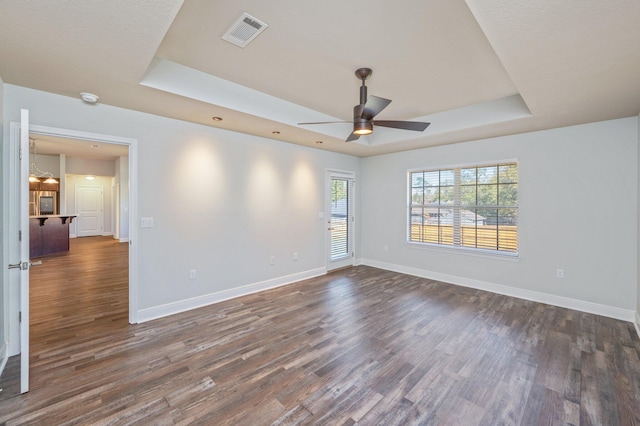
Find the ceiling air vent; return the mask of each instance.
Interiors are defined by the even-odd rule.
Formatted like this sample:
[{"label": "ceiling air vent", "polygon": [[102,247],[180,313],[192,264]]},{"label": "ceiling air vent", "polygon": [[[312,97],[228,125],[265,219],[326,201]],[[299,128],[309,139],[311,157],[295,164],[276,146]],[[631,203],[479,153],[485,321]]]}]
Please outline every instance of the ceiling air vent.
[{"label": "ceiling air vent", "polygon": [[222,37],[222,39],[243,48],[247,45],[269,26],[267,24],[244,12],[241,17],[236,21]]}]

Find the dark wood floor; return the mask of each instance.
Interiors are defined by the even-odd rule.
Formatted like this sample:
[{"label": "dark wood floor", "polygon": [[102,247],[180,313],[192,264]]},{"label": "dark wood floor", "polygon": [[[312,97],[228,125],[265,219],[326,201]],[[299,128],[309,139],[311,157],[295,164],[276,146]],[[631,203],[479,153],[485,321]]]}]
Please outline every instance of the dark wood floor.
[{"label": "dark wood floor", "polygon": [[[59,256],[59,276],[54,280],[37,280],[32,287],[32,390],[27,394],[0,401],[0,424],[177,424],[230,425],[308,424],[334,425],[371,424],[533,425],[546,424],[640,425],[640,341],[630,323],[362,266],[131,327],[127,322],[126,245],[103,239],[77,239],[69,256]],[[87,240],[80,254],[75,252]]]}]

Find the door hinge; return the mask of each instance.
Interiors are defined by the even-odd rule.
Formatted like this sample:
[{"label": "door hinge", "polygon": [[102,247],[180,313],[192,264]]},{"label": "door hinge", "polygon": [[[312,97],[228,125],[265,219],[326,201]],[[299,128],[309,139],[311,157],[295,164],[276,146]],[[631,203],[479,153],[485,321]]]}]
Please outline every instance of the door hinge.
[{"label": "door hinge", "polygon": [[22,240],[22,232],[20,229],[18,232],[18,241],[21,242]]},{"label": "door hinge", "polygon": [[19,322],[22,322],[22,313],[20,310],[19,315]]},{"label": "door hinge", "polygon": [[19,160],[22,160],[22,147],[20,147],[19,150]]}]

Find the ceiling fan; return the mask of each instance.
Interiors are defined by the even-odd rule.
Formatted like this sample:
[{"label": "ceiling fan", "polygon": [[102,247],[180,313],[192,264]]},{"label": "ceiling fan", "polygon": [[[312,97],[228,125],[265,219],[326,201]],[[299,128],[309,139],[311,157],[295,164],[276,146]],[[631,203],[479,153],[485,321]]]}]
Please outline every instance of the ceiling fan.
[{"label": "ceiling fan", "polygon": [[[357,140],[361,136],[373,133],[373,126],[379,126],[406,130],[423,131],[431,124],[424,122],[390,120],[374,120],[375,116],[391,103],[391,100],[371,95],[367,98],[367,88],[364,81],[372,75],[372,70],[369,68],[361,68],[355,71],[356,77],[362,80],[362,84],[360,90],[360,104],[354,107],[353,130],[351,134],[347,137],[346,142]],[[349,121],[335,121],[333,122],[317,122],[297,123],[299,125],[342,123],[352,123]]]}]

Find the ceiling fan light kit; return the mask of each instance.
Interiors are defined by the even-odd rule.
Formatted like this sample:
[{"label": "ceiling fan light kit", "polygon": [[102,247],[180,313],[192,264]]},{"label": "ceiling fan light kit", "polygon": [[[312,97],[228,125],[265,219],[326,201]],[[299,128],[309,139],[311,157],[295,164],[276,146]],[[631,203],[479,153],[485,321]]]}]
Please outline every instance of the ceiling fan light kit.
[{"label": "ceiling fan light kit", "polygon": [[373,131],[373,124],[369,121],[364,120],[360,119],[359,118],[357,122],[354,118],[354,128],[353,133],[357,134],[358,135],[367,135],[372,133]]},{"label": "ceiling fan light kit", "polygon": [[[353,132],[347,137],[346,142],[357,140],[361,136],[372,134],[374,125],[379,126],[406,130],[419,131],[423,131],[431,124],[424,122],[403,121],[395,120],[374,120],[374,117],[390,104],[391,100],[374,96],[367,97],[367,88],[365,82],[372,74],[372,69],[368,68],[360,68],[355,71],[355,76],[363,82],[360,89],[359,105],[354,106],[353,125]],[[339,122],[318,122],[298,123],[299,125],[318,124],[341,123],[350,123],[341,121]]]}]

